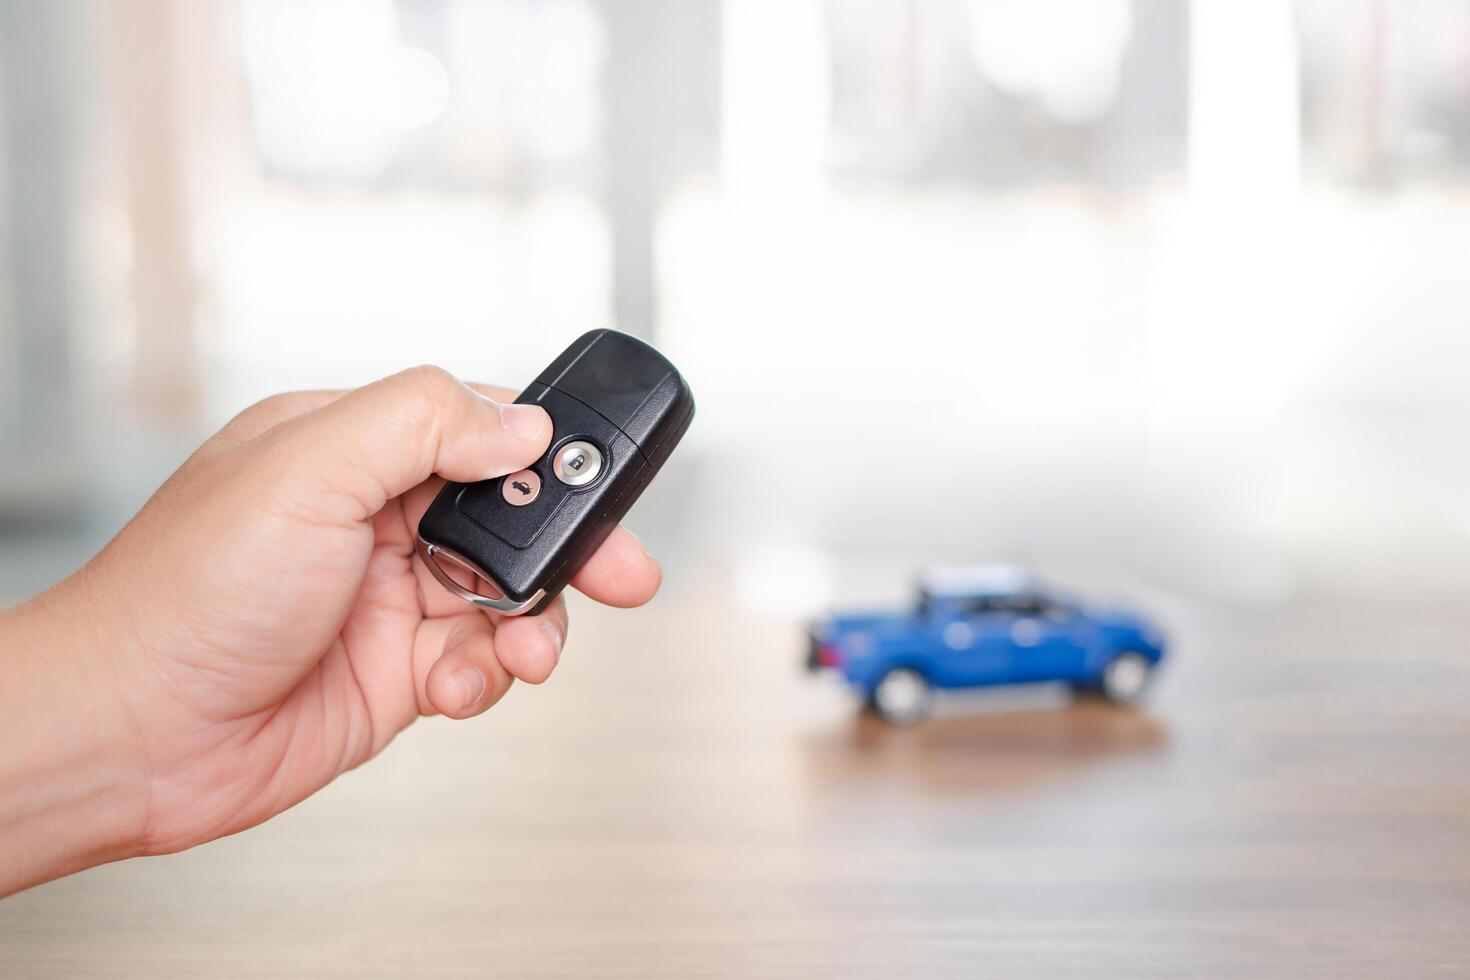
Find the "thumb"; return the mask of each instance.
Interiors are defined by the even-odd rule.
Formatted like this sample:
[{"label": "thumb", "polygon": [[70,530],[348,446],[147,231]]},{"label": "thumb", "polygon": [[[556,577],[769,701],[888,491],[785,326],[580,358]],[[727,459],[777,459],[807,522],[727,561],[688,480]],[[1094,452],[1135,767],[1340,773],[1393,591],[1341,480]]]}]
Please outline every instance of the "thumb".
[{"label": "thumb", "polygon": [[[326,513],[357,521],[365,520],[391,500],[436,474],[455,482],[473,482],[508,474],[528,466],[544,453],[552,436],[552,421],[541,406],[499,403],[471,389],[441,368],[425,366],[404,371],[348,393],[267,433],[287,470],[299,479],[302,491],[324,495],[317,503]],[[330,506],[339,502],[346,511]]]}]

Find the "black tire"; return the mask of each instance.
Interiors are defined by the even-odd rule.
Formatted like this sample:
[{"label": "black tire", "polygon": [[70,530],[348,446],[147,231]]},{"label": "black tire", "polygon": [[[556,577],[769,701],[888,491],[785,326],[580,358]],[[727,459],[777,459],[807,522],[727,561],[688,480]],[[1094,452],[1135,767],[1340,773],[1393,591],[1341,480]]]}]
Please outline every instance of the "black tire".
[{"label": "black tire", "polygon": [[875,687],[870,703],[879,717],[890,724],[901,725],[914,724],[927,716],[932,708],[933,698],[933,688],[925,676],[919,671],[904,667],[890,669]]}]

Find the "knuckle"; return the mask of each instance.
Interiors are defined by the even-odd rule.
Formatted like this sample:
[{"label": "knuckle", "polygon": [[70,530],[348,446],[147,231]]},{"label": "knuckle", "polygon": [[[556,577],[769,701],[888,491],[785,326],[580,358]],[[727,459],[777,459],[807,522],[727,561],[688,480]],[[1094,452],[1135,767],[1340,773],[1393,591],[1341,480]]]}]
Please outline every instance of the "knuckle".
[{"label": "knuckle", "polygon": [[293,407],[297,393],[286,392],[272,395],[255,402],[235,414],[220,430],[215,439],[222,444],[236,444],[252,440],[294,414]]},{"label": "knuckle", "polygon": [[247,422],[262,419],[274,418],[285,410],[292,396],[290,393],[277,393],[261,399],[250,405],[237,414],[231,422]]},{"label": "knuckle", "polygon": [[418,421],[424,422],[438,415],[462,389],[462,385],[450,372],[436,365],[424,364],[404,371],[397,377],[408,392],[408,403],[412,408]]},{"label": "knuckle", "polygon": [[438,398],[460,387],[459,381],[449,372],[440,366],[432,364],[422,364],[402,372],[399,377],[416,389],[429,396]]}]

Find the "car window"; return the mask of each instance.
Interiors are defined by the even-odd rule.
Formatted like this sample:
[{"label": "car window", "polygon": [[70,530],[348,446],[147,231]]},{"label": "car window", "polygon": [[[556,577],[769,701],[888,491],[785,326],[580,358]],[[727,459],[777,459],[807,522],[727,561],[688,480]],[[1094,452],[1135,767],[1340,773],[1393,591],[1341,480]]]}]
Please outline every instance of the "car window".
[{"label": "car window", "polygon": [[[956,614],[966,616],[1003,612],[1019,616],[1046,616],[1056,619],[1066,619],[1075,614],[1076,610],[1067,604],[1042,595],[1030,594],[1009,594],[1005,595],[987,595],[956,598],[952,603]],[[919,604],[920,615],[927,614],[931,609],[932,598],[926,593],[921,593]]]},{"label": "car window", "polygon": [[1050,610],[1052,603],[1043,597],[1032,594],[1014,594],[1012,595],[995,596],[988,599],[986,608],[990,611],[1004,611],[1019,616],[1042,616]]},{"label": "car window", "polygon": [[995,597],[985,596],[967,597],[957,600],[956,605],[957,612],[961,615],[976,615],[995,610],[994,601]]},{"label": "car window", "polygon": [[956,604],[958,612],[963,615],[974,615],[999,612],[1012,612],[1016,610],[1015,602],[1017,597],[1004,595],[994,596],[976,596],[959,599]]}]

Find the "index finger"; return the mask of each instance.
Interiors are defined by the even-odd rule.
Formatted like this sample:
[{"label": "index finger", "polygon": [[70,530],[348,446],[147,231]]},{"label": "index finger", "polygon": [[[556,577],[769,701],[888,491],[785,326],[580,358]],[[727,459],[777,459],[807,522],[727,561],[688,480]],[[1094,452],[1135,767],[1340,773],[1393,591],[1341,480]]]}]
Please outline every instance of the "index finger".
[{"label": "index finger", "polygon": [[361,523],[379,512],[385,504],[436,474],[455,481],[474,482],[518,471],[543,454],[552,436],[552,421],[542,405],[500,403],[472,389],[439,366],[421,365],[353,390],[315,410],[279,424],[255,441],[285,490],[320,519],[347,524]]}]

